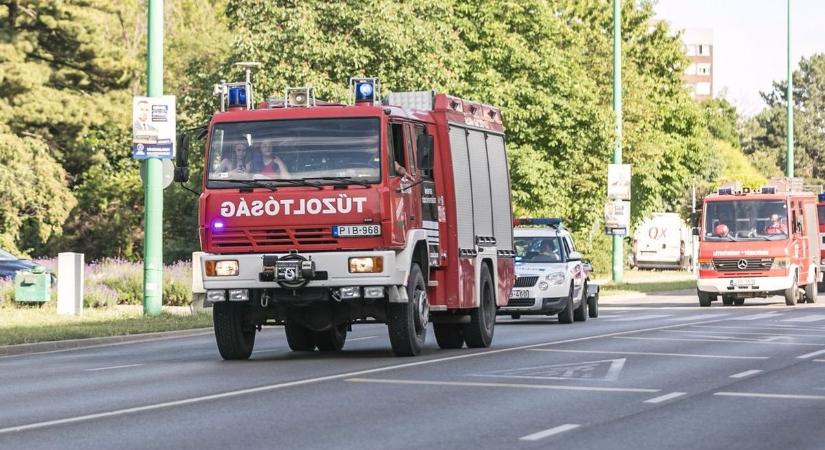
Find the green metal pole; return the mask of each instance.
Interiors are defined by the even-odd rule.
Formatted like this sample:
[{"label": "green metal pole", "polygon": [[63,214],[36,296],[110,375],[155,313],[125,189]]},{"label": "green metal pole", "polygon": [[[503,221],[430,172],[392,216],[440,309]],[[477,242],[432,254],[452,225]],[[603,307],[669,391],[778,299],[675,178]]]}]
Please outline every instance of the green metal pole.
[{"label": "green metal pole", "polygon": [[794,148],[793,115],[793,90],[791,44],[791,0],[787,0],[787,71],[788,75],[787,82],[787,148],[786,177],[794,177]]},{"label": "green metal pole", "polygon": [[[622,164],[622,149],[621,145],[622,131],[622,91],[621,87],[622,83],[621,79],[621,0],[613,0],[613,16],[614,22],[613,45],[613,108],[615,116],[615,138],[613,160],[614,164]],[[613,236],[612,245],[612,281],[620,284],[623,280],[623,266],[624,262],[623,239],[621,236]]]},{"label": "green metal pole", "polygon": [[[145,166],[144,195],[145,193],[144,230],[144,315],[157,316],[161,313],[163,276],[162,253],[162,225],[163,203],[162,168],[161,159],[151,158],[144,161]],[[147,95],[152,97],[163,95],[163,0],[148,0],[148,38],[147,61]]]}]

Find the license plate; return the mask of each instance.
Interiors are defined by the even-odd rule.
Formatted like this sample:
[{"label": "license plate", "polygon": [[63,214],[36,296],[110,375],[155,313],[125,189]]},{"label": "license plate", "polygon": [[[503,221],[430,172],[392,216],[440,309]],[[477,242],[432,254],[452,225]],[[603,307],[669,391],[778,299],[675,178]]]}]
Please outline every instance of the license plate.
[{"label": "license plate", "polygon": [[512,290],[510,296],[510,298],[528,298],[529,296],[529,290]]},{"label": "license plate", "polygon": [[332,227],[332,233],[333,237],[358,237],[381,236],[381,226],[376,224],[377,225],[337,225]]},{"label": "license plate", "polygon": [[746,278],[744,279],[738,279],[734,280],[734,285],[737,286],[751,286],[755,285],[755,279],[750,279]]}]

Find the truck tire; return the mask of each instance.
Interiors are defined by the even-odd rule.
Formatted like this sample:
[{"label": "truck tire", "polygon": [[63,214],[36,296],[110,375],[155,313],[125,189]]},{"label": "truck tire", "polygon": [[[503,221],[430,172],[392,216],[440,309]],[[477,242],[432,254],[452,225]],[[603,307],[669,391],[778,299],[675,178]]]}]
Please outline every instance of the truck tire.
[{"label": "truck tire", "polygon": [[723,305],[730,306],[734,304],[734,297],[730,295],[722,295],[722,301]]},{"label": "truck tire", "polygon": [[558,319],[559,323],[567,324],[571,324],[574,320],[573,305],[573,299],[574,287],[571,283],[570,292],[568,298],[566,307],[558,314]]},{"label": "truck tire", "polygon": [[219,302],[214,304],[213,315],[214,331],[219,352],[224,360],[245,360],[249,358],[254,347],[256,331],[253,325],[245,322],[248,305],[228,302]]},{"label": "truck tire", "polygon": [[818,294],[818,286],[816,280],[818,277],[818,272],[815,272],[814,281],[809,283],[805,286],[804,295],[806,302],[811,304],[816,303]]},{"label": "truck tire", "polygon": [[340,351],[343,347],[345,343],[347,335],[347,328],[347,323],[335,326],[323,331],[314,331],[313,333],[314,343],[320,352],[327,352]]},{"label": "truck tire", "polygon": [[485,348],[490,346],[493,338],[496,319],[496,308],[495,291],[489,269],[487,265],[482,263],[480,278],[480,300],[479,307],[472,310],[470,314],[470,323],[464,326],[463,335],[468,348]]},{"label": "truck tire", "polygon": [[462,326],[460,324],[446,323],[434,323],[433,325],[435,337],[440,349],[456,349],[461,348],[464,344],[464,339]]},{"label": "truck tire", "polygon": [[598,318],[599,312],[598,308],[599,294],[598,293],[591,297],[587,298],[588,306],[588,314],[590,318]]},{"label": "truck tire", "polygon": [[303,352],[307,352],[314,351],[315,347],[313,332],[299,323],[288,319],[284,327],[288,345],[292,351]]},{"label": "truck tire", "polygon": [[796,274],[793,278],[793,283],[789,288],[784,290],[784,296],[785,302],[787,306],[793,306],[797,303],[798,290],[798,286],[797,277]]},{"label": "truck tire", "polygon": [[423,313],[428,314],[428,304],[427,311],[421,311],[418,300],[423,293],[425,304],[426,302],[426,284],[418,263],[412,263],[406,288],[407,290],[408,303],[389,303],[387,309],[387,322],[390,340],[393,351],[396,356],[416,356],[422,351],[426,336],[426,323],[421,324]]},{"label": "truck tire", "polygon": [[745,302],[745,298],[734,298],[733,301],[734,305],[737,306],[742,306]]},{"label": "truck tire", "polygon": [[585,283],[582,288],[582,292],[580,296],[581,300],[579,307],[574,310],[574,321],[583,322],[587,320],[588,316],[588,306],[586,297],[587,293],[587,286]]},{"label": "truck tire", "polygon": [[711,294],[706,292],[698,291],[697,289],[697,294],[699,299],[699,303],[701,307],[709,307],[711,306],[712,298]]}]

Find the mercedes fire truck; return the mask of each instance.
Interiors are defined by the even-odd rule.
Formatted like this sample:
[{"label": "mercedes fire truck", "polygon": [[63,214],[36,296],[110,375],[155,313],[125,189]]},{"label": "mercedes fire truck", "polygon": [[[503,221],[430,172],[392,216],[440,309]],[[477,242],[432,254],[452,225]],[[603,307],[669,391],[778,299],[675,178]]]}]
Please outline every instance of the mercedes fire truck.
[{"label": "mercedes fire truck", "polygon": [[[206,128],[205,173],[199,203],[199,222],[203,283],[208,301],[212,302],[217,348],[224,359],[249,359],[257,332],[265,325],[283,324],[288,344],[293,351],[340,351],[353,324],[372,320],[387,324],[392,351],[400,357],[420,354],[430,323],[440,348],[487,347],[492,342],[497,308],[507,303],[514,280],[514,256],[510,188],[501,111],[496,107],[431,91],[391,93],[381,100],[378,78],[351,79],[348,105],[316,101],[312,87],[287,88],[283,96],[253,105],[249,71],[246,82],[216,85],[221,105]],[[178,179],[186,179],[186,136],[179,137]]]},{"label": "mercedes fire truck", "polygon": [[746,298],[782,295],[787,305],[794,305],[798,302],[815,302],[817,298],[817,285],[821,278],[820,265],[820,243],[816,193],[804,192],[801,179],[795,178],[772,179],[769,186],[754,190],[733,185],[724,187],[704,199],[702,224],[699,248],[699,271],[697,283],[700,306],[708,306],[720,297],[725,305],[742,305]]}]

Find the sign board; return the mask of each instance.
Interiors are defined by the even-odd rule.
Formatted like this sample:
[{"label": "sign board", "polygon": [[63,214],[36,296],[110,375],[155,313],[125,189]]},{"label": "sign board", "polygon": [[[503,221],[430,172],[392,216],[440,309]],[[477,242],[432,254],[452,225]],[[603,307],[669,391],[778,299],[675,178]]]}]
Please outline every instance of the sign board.
[{"label": "sign board", "polygon": [[608,164],[608,184],[607,193],[609,199],[618,200],[631,200],[631,164]]},{"label": "sign board", "polygon": [[623,236],[627,234],[630,217],[630,202],[624,201],[611,201],[605,204],[604,216],[605,222],[605,230],[608,235],[616,235]]},{"label": "sign board", "polygon": [[[175,171],[174,163],[169,159],[162,159],[162,180],[164,189],[171,185],[174,179],[174,169]],[[139,170],[140,179],[145,182],[145,165],[141,163]]]},{"label": "sign board", "polygon": [[171,159],[175,157],[176,109],[175,96],[162,96],[160,97],[133,97],[133,127],[132,156],[136,159],[146,159],[150,158]]}]

